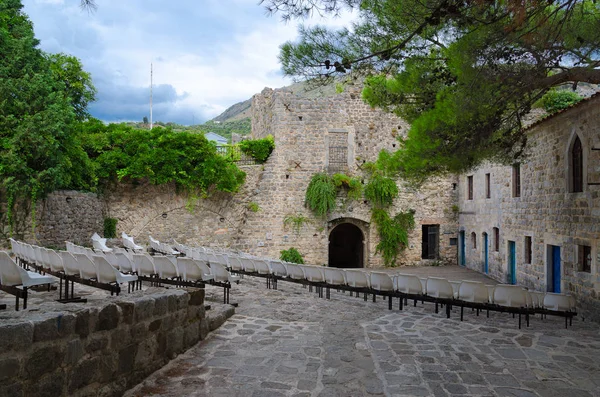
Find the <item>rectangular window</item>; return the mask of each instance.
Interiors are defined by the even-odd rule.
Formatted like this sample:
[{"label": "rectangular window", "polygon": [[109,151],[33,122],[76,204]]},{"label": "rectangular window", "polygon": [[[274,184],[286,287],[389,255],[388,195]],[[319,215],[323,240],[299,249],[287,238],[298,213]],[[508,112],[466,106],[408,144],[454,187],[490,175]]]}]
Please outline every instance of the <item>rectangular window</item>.
[{"label": "rectangular window", "polygon": [[532,237],[530,236],[525,236],[524,243],[524,263],[529,264],[532,262]]},{"label": "rectangular window", "polygon": [[458,239],[456,238],[450,238],[449,241],[449,245],[452,246],[457,246],[458,244]]},{"label": "rectangular window", "polygon": [[584,245],[577,245],[578,257],[578,267],[582,272],[586,272],[591,273],[591,264],[592,260],[591,255],[591,247]]},{"label": "rectangular window", "polygon": [[485,174],[485,184],[486,198],[491,198],[491,177],[490,173],[486,173],[488,174]]},{"label": "rectangular window", "polygon": [[422,225],[422,259],[437,259],[439,250],[438,248],[439,236],[439,225]]},{"label": "rectangular window", "polygon": [[500,243],[499,234],[499,228],[494,227],[493,229],[494,241],[493,240],[494,246],[494,251],[498,252],[499,250]]},{"label": "rectangular window", "polygon": [[513,167],[513,197],[520,197],[521,195],[521,179],[520,164],[514,164]]},{"label": "rectangular window", "polygon": [[346,131],[338,130],[329,131],[328,170],[330,172],[345,172],[348,168],[348,134]]},{"label": "rectangular window", "polygon": [[473,177],[472,175],[467,177],[467,199],[469,200],[473,200]]}]

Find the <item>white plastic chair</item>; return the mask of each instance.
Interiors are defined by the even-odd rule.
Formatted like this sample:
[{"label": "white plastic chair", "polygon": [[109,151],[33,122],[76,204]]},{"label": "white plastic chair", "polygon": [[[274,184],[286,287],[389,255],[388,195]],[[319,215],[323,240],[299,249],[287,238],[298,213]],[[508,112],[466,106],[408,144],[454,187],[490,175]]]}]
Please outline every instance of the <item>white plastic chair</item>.
[{"label": "white plastic chair", "polygon": [[124,247],[133,250],[134,252],[143,250],[143,247],[136,244],[135,243],[133,237],[129,236],[124,232],[122,232],[122,243]]},{"label": "white plastic chair", "polygon": [[166,256],[154,256],[153,259],[155,267],[161,279],[170,279],[174,278],[179,277],[179,273],[175,264]]},{"label": "white plastic chair", "polygon": [[395,289],[400,292],[407,294],[415,295],[419,295],[424,294],[426,290],[423,285],[421,281],[417,276],[404,274],[397,274],[395,277],[396,284]]},{"label": "white plastic chair", "polygon": [[141,276],[152,277],[157,274],[158,274],[156,270],[152,259],[150,256],[143,254],[133,254],[133,262],[135,267],[135,271]]},{"label": "white plastic chair", "polygon": [[495,286],[494,291],[494,303],[501,306],[508,307],[519,308],[523,308],[527,307],[527,302],[526,291],[520,286],[512,285],[500,284]]},{"label": "white plastic chair", "polygon": [[102,238],[96,233],[94,233],[91,238],[92,242],[94,248],[99,250],[103,252],[110,252],[113,250],[105,245],[107,240],[106,238]]},{"label": "white plastic chair", "polygon": [[212,263],[210,266],[211,272],[214,277],[214,282],[221,282],[230,283],[236,282],[240,280],[239,276],[232,275],[222,264],[216,263]]},{"label": "white plastic chair", "polygon": [[96,266],[92,260],[86,254],[76,253],[72,255],[74,256],[76,262],[79,269],[79,273],[81,278],[91,280],[98,280],[99,278],[98,271]]},{"label": "white plastic chair", "polygon": [[285,265],[288,277],[295,280],[304,280],[305,278],[304,272],[302,268],[298,264],[290,263],[286,263],[283,265]]},{"label": "white plastic chair", "polygon": [[352,269],[345,269],[347,284],[352,287],[357,288],[370,288],[370,281],[367,273],[364,272],[364,271]]},{"label": "white plastic chair", "polygon": [[554,311],[570,311],[574,306],[570,296],[562,294],[547,292],[544,297],[543,302],[543,308]]},{"label": "white plastic chair", "polygon": [[384,291],[389,292],[395,290],[393,280],[387,273],[379,272],[370,272],[370,280],[371,288],[378,291]]},{"label": "white plastic chair", "polygon": [[426,285],[427,295],[433,297],[443,299],[454,299],[454,292],[452,286],[449,281],[443,278],[429,277]]},{"label": "white plastic chair", "polygon": [[138,277],[135,275],[127,275],[120,272],[115,268],[107,261],[105,257],[98,255],[93,255],[92,258],[98,270],[98,281],[102,283],[114,283],[118,284],[125,283],[130,283],[138,280]]},{"label": "white plastic chair", "polygon": [[19,295],[16,295],[16,305],[15,309],[19,311],[19,297],[21,296],[24,301],[23,308],[27,309],[27,288],[32,286],[57,283],[55,277],[41,275],[37,273],[31,272],[24,269],[17,265],[5,251],[0,251],[0,287],[13,287],[22,286],[22,289]]},{"label": "white plastic chair", "polygon": [[330,285],[345,285],[347,284],[344,270],[336,268],[326,267],[322,269],[323,271],[326,283]]}]

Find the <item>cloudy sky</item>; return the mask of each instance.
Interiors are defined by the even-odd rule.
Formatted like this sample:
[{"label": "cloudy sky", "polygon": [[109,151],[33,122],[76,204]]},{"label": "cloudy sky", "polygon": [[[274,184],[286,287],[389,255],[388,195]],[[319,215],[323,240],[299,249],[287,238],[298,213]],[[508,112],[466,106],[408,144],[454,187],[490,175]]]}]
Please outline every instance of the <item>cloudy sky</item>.
[{"label": "cloudy sky", "polygon": [[[275,88],[290,84],[291,80],[283,78],[277,58],[280,44],[297,36],[297,21],[285,24],[279,16],[267,16],[263,7],[254,0],[97,0],[98,10],[92,14],[81,10],[79,0],[23,0],[24,10],[33,22],[36,36],[41,40],[41,48],[49,53],[64,52],[81,58],[85,69],[91,73],[98,92],[97,100],[90,108],[92,115],[105,121],[140,120],[149,113],[150,62],[154,70],[154,120],[173,121],[182,124],[201,123],[218,115],[228,107],[259,92],[265,87]],[[349,12],[338,18],[320,19],[314,18],[304,23],[337,26],[348,24],[352,17]]]}]

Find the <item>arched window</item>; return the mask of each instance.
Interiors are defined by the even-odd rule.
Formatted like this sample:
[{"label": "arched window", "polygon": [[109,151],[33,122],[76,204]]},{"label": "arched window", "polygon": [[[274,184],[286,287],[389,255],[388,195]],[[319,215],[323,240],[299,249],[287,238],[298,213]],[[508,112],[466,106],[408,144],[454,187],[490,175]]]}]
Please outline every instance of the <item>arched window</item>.
[{"label": "arched window", "polygon": [[477,248],[477,240],[476,233],[474,232],[471,233],[471,238],[472,248],[475,249]]},{"label": "arched window", "polygon": [[583,151],[581,141],[577,135],[574,141],[570,152],[571,162],[571,192],[583,192]]}]

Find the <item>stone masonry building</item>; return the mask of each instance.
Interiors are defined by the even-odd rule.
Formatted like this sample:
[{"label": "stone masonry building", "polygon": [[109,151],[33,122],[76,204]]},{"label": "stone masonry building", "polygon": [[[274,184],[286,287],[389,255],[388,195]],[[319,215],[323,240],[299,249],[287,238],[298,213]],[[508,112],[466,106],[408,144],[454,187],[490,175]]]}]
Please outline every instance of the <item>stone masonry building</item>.
[{"label": "stone masonry building", "polygon": [[600,95],[596,95],[575,106],[528,127],[529,155],[525,160],[512,166],[499,166],[489,164],[460,177],[458,198],[459,216],[459,264],[485,273],[502,282],[517,284],[539,291],[560,292],[574,294],[585,313],[598,319],[600,314],[600,266]]}]

